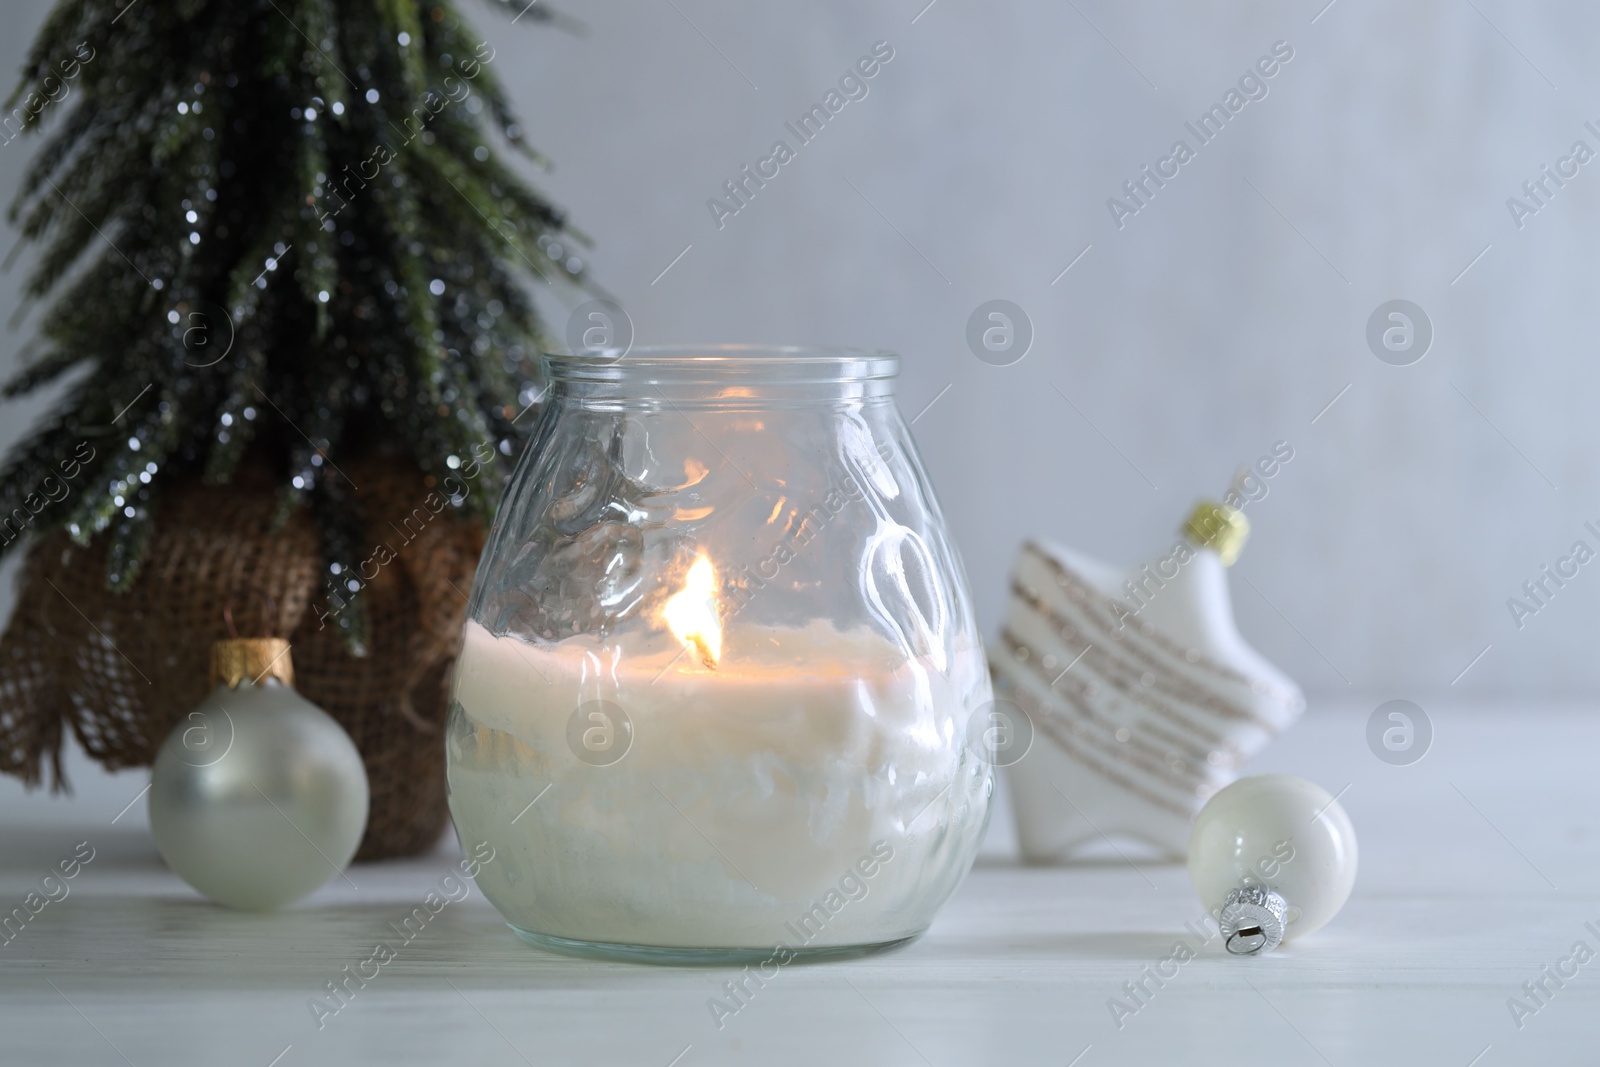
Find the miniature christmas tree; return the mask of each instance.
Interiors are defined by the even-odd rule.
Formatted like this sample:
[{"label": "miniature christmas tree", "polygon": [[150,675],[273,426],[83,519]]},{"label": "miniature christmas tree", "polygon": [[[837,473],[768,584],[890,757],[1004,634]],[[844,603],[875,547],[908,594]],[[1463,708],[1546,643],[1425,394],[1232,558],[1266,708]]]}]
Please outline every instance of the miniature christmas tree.
[{"label": "miniature christmas tree", "polygon": [[[164,488],[178,478],[227,483],[247,460],[267,463],[281,488],[280,516],[304,502],[314,510],[331,597],[349,596],[362,521],[340,461],[386,448],[405,454],[439,485],[466,461],[483,463],[482,491],[451,498],[456,509],[486,517],[538,391],[536,359],[541,326],[526,286],[584,279],[562,213],[521,181],[496,152],[496,140],[534,159],[495,75],[497,52],[462,20],[451,0],[66,0],[53,11],[28,58],[2,135],[54,125],[11,208],[11,218],[41,251],[26,288],[30,300],[55,296],[22,369],[4,388],[11,398],[73,373],[64,401],[13,453],[0,476],[0,554],[32,533],[63,526],[79,544],[108,537],[107,583],[127,590],[139,573]],[[75,465],[70,494],[56,503],[39,496],[38,478],[68,459]],[[333,612],[354,649],[362,647],[361,611]],[[518,20],[550,20],[548,8],[499,3]]]}]

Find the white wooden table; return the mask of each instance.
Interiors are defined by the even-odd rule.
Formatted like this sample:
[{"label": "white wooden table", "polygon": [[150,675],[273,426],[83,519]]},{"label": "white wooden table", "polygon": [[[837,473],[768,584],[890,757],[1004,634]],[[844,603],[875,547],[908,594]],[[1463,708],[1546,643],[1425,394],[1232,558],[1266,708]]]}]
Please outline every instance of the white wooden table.
[{"label": "white wooden table", "polygon": [[1583,940],[1599,953],[1600,864],[1600,716],[1593,708],[1428,706],[1436,733],[1431,753],[1415,766],[1389,767],[1367,751],[1363,728],[1375,701],[1318,706],[1251,769],[1305,774],[1342,795],[1361,837],[1361,870],[1353,899],[1335,922],[1303,943],[1262,959],[1229,958],[1214,941],[1118,1028],[1107,1005],[1202,914],[1181,867],[1104,858],[1067,869],[1025,869],[1012,862],[1009,812],[999,812],[979,864],[921,942],[889,955],[846,963],[787,967],[719,1030],[706,1006],[732,972],[591,962],[542,953],[516,940],[478,894],[451,905],[319,1031],[307,1000],[420,902],[455,859],[453,839],[423,860],[357,867],[291,911],[270,917],[237,915],[206,904],[163,868],[145,828],[142,801],[110,822],[144,784],[142,772],[96,777],[77,764],[85,788],[69,803],[0,782],[0,912],[15,906],[50,866],[87,840],[96,851],[63,900],[50,904],[0,951],[0,1064],[300,1065],[370,1063],[699,1065],[954,1064],[1438,1064],[1452,1067],[1600,1062],[1600,957],[1587,963],[1517,1029],[1506,1002]]}]

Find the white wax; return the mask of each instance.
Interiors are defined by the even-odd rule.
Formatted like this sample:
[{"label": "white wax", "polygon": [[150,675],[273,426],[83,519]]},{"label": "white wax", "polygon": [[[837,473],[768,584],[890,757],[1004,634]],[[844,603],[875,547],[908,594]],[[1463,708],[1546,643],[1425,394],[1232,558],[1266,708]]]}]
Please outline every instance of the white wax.
[{"label": "white wax", "polygon": [[[742,625],[730,628],[718,667],[710,670],[666,635],[635,653],[584,635],[538,646],[469,623],[453,686],[460,709],[449,738],[451,806],[462,839],[491,841],[498,857],[479,874],[480,887],[515,926],[533,932],[578,940],[676,947],[800,947],[792,922],[828,903],[825,920],[805,927],[810,947],[885,941],[918,934],[964,874],[986,821],[992,774],[966,742],[970,716],[992,697],[981,649],[956,649],[947,674],[867,630],[840,633],[822,621],[797,629]],[[634,728],[627,756],[606,767],[580,762],[568,744],[568,721],[580,703],[608,700],[624,709]]]}]

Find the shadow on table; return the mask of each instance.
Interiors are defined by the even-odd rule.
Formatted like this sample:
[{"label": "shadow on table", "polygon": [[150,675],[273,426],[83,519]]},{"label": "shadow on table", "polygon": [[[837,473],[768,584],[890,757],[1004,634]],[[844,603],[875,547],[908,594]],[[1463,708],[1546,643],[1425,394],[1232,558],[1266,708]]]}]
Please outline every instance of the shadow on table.
[{"label": "shadow on table", "polygon": [[1111,930],[1044,933],[1012,938],[977,935],[966,937],[938,937],[937,950],[941,960],[962,960],[1000,958],[1011,960],[1035,958],[1062,961],[1149,961],[1170,955],[1175,942],[1182,940],[1194,949],[1203,939],[1179,926],[1166,930]]}]

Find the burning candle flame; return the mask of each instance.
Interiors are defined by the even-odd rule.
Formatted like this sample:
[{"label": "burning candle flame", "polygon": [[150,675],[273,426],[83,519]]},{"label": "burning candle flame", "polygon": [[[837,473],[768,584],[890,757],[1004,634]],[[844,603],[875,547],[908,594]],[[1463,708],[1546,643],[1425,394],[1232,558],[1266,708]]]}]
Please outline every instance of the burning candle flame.
[{"label": "burning candle flame", "polygon": [[715,669],[721,655],[722,631],[718,607],[716,573],[709,557],[700,552],[688,572],[684,588],[667,600],[663,610],[663,617],[675,637],[688,649],[695,650],[707,669]]}]

